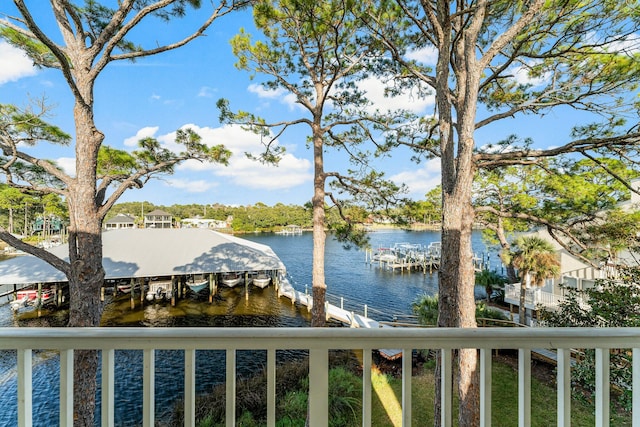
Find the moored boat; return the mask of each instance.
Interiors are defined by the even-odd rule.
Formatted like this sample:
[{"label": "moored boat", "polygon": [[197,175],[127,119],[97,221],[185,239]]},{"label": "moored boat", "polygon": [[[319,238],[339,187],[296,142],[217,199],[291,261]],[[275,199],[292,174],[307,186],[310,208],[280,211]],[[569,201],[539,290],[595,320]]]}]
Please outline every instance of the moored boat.
[{"label": "moored boat", "polygon": [[205,279],[204,280],[191,282],[187,282],[187,286],[194,292],[197,293],[203,290],[208,287],[209,283],[209,280]]},{"label": "moored boat", "polygon": [[259,273],[257,276],[253,277],[252,281],[254,285],[259,287],[260,288],[264,288],[268,286],[271,280],[271,277],[265,273]]},{"label": "moored boat", "polygon": [[233,287],[240,283],[242,280],[242,276],[235,272],[231,272],[233,273],[224,273],[222,277],[222,283],[229,287]]},{"label": "moored boat", "polygon": [[42,305],[46,304],[55,300],[55,291],[51,289],[41,289],[40,299],[38,295],[38,290],[34,289],[25,289],[17,292],[16,297],[11,303],[10,306],[13,311],[17,311],[22,307],[27,305],[31,305],[35,306]]},{"label": "moored boat", "polygon": [[149,282],[149,287],[145,298],[149,301],[166,299],[170,299],[173,291],[172,280],[160,280],[158,281],[153,281]]}]

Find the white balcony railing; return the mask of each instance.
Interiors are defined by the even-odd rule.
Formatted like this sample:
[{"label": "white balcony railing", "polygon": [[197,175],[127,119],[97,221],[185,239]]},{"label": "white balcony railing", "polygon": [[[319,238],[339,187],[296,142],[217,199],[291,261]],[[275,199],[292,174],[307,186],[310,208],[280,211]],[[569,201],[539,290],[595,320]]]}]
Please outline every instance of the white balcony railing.
[{"label": "white balcony railing", "polygon": [[[557,310],[562,302],[564,301],[564,295],[547,292],[537,287],[535,288],[527,288],[525,294],[525,306],[527,309],[536,310],[541,306],[549,310]],[[520,283],[514,284],[506,284],[504,301],[509,304],[519,306],[520,300]],[[587,304],[580,295],[577,299],[581,307],[587,307]],[[585,278],[583,281],[588,282]]]},{"label": "white balcony railing", "polygon": [[391,328],[369,329],[337,328],[0,328],[0,350],[17,350],[18,400],[18,426],[32,426],[32,351],[36,349],[60,351],[60,426],[72,426],[73,350],[96,349],[102,353],[101,397],[101,426],[114,426],[114,350],[140,349],[144,351],[143,384],[143,426],[154,426],[154,351],[164,349],[185,350],[184,383],[184,402],[185,426],[195,426],[195,350],[226,350],[226,426],[235,426],[236,364],[235,351],[240,350],[267,350],[267,426],[275,426],[275,403],[276,349],[305,349],[309,351],[309,386],[310,418],[312,427],[326,427],[328,423],[328,350],[339,349],[363,350],[363,426],[371,426],[371,385],[372,349],[403,348],[402,376],[402,426],[411,427],[411,352],[415,349],[440,349],[442,357],[442,426],[452,426],[452,350],[460,348],[479,348],[481,426],[491,426],[491,355],[493,349],[519,349],[519,426],[525,427],[531,425],[531,349],[543,348],[556,350],[558,359],[557,376],[557,425],[569,427],[571,417],[570,348],[596,348],[596,427],[609,426],[609,349],[633,348],[633,427],[640,427],[640,397],[636,391],[640,390],[640,328],[480,328],[476,329],[422,328]]}]

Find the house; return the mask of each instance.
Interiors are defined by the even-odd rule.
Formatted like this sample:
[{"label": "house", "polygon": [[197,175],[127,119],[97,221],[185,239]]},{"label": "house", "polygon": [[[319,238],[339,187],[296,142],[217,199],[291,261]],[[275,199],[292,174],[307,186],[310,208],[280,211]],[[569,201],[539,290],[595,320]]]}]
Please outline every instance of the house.
[{"label": "house", "polygon": [[195,218],[186,218],[181,220],[180,223],[182,228],[200,228],[217,229],[221,229],[228,228],[229,226],[228,222],[222,220],[208,219],[197,217]]},{"label": "house", "polygon": [[35,234],[43,233],[47,235],[58,234],[63,230],[64,225],[61,219],[55,216],[43,217],[41,216],[36,218],[32,225],[32,233]]},{"label": "house", "polygon": [[[610,277],[615,274],[616,269],[614,264],[601,263],[597,268],[591,265],[575,256],[553,239],[546,229],[540,229],[533,233],[554,245],[560,266],[560,273],[559,277],[547,280],[545,285],[541,288],[533,287],[526,292],[525,303],[527,309],[535,310],[541,305],[547,308],[557,308],[564,297],[565,288],[584,290],[596,287],[596,280]],[[513,306],[519,306],[520,284],[505,286],[505,301]],[[640,195],[632,192],[630,200],[618,204],[619,209],[629,212],[640,210]],[[628,251],[624,251],[618,254],[618,262],[624,264],[635,257]],[[631,187],[640,192],[640,178],[630,181]]]},{"label": "house", "polygon": [[103,228],[108,230],[115,229],[124,229],[135,228],[135,219],[132,215],[120,213],[114,217],[109,220],[104,222]]},{"label": "house", "polygon": [[149,213],[145,214],[144,219],[144,228],[172,228],[173,223],[173,219],[171,214],[167,212],[157,209]]}]

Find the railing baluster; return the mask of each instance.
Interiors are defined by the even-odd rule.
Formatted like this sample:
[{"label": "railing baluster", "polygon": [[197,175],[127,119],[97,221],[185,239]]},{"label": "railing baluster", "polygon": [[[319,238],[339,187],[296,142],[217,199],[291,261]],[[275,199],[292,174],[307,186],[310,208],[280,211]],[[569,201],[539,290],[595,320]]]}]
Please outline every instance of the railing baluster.
[{"label": "railing baluster", "polygon": [[633,348],[632,357],[632,420],[632,427],[640,427],[640,348]]},{"label": "railing baluster", "polygon": [[309,349],[309,418],[311,423],[310,427],[328,427],[328,349]]},{"label": "railing baluster", "polygon": [[363,419],[363,427],[371,427],[372,390],[371,378],[372,358],[372,350],[366,347],[363,351],[363,384],[362,407],[363,411],[362,415]]},{"label": "railing baluster", "polygon": [[155,424],[155,350],[151,349],[145,349],[143,355],[143,427],[153,427]]},{"label": "railing baluster", "polygon": [[195,387],[196,349],[187,349],[185,352],[184,385],[184,396],[185,400],[184,407],[184,426],[191,427],[195,426]]},{"label": "railing baluster", "polygon": [[74,351],[70,349],[60,351],[60,427],[66,427],[73,424],[73,387],[74,383],[73,378],[73,365]]},{"label": "railing baluster", "polygon": [[101,410],[103,427],[114,427],[114,411],[115,403],[114,394],[115,350],[111,348],[102,350],[102,386],[101,390],[102,398],[102,405]]},{"label": "railing baluster", "polygon": [[610,401],[609,390],[610,389],[609,384],[610,356],[609,349],[596,348],[595,353],[596,361],[595,359],[596,381],[596,401],[595,405],[596,417],[596,427],[609,427],[609,405]]},{"label": "railing baluster", "polygon": [[491,386],[492,378],[492,349],[480,349],[480,427],[491,427],[491,414],[492,390]]},{"label": "railing baluster", "polygon": [[451,427],[452,423],[452,350],[448,349],[441,349],[441,400],[440,404],[441,418],[441,427]]},{"label": "railing baluster", "polygon": [[18,386],[18,427],[32,427],[32,349],[21,349],[17,352]]},{"label": "railing baluster", "polygon": [[276,405],[276,350],[270,348],[267,352],[267,427],[275,427],[276,421],[276,413],[275,409]]},{"label": "railing baluster", "polygon": [[519,427],[529,427],[531,424],[531,349],[518,349],[518,423]]},{"label": "railing baluster", "polygon": [[234,427],[235,425],[236,388],[236,349],[227,349],[226,352],[226,427]]},{"label": "railing baluster", "polygon": [[558,427],[571,427],[571,349],[558,348],[557,351],[557,423]]},{"label": "railing baluster", "polygon": [[403,349],[402,352],[402,427],[411,427],[412,415],[412,349]]}]

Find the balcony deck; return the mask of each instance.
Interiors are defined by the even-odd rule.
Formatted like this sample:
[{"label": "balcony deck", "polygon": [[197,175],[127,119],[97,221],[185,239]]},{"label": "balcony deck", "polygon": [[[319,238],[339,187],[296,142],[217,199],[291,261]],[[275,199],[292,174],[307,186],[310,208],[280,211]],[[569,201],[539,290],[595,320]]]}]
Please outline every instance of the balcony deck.
[{"label": "balcony deck", "polygon": [[[309,351],[309,386],[311,427],[326,427],[328,423],[328,350],[339,349],[363,350],[363,426],[371,426],[371,386],[372,350],[382,348],[400,348],[406,356],[416,349],[435,349],[441,352],[442,385],[442,426],[452,426],[452,350],[462,348],[479,348],[481,426],[491,426],[491,355],[493,349],[518,349],[519,361],[518,425],[525,427],[531,425],[531,349],[544,348],[556,350],[558,355],[557,376],[557,426],[570,426],[571,404],[571,374],[570,353],[572,348],[594,348],[596,352],[596,427],[609,426],[609,349],[633,348],[633,390],[640,390],[640,328],[479,328],[475,329],[423,328],[389,328],[369,329],[347,328],[0,328],[0,350],[17,350],[18,394],[18,427],[30,427],[32,423],[32,355],[34,349],[46,349],[60,352],[60,426],[72,425],[73,350],[96,349],[102,352],[101,398],[101,426],[114,426],[114,353],[121,349],[136,349],[144,351],[143,390],[143,426],[154,426],[154,351],[164,349],[185,350],[184,381],[185,426],[195,426],[195,350],[226,350],[226,426],[235,426],[236,350],[267,350],[267,426],[275,426],[275,400],[276,350],[300,349]],[[411,426],[411,357],[403,357],[402,426]],[[640,414],[640,395],[633,393],[633,414]],[[640,415],[633,416],[633,427],[640,427]]]}]

